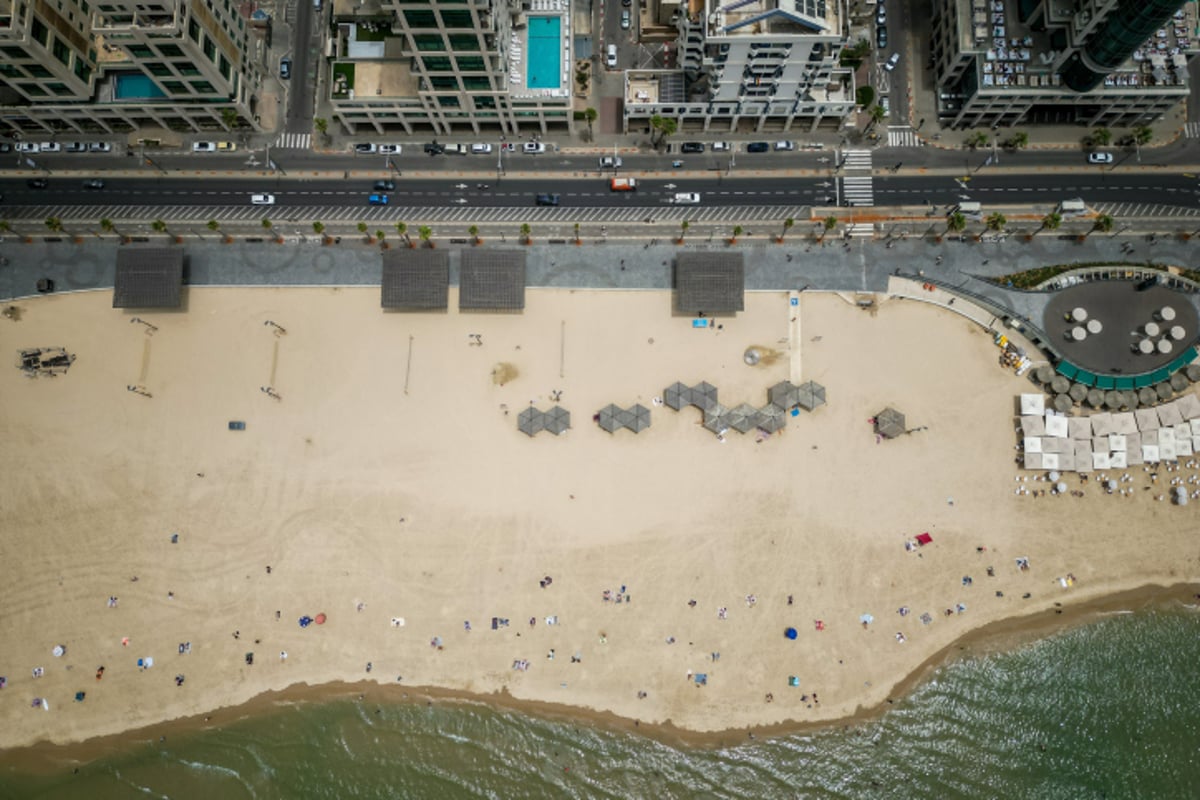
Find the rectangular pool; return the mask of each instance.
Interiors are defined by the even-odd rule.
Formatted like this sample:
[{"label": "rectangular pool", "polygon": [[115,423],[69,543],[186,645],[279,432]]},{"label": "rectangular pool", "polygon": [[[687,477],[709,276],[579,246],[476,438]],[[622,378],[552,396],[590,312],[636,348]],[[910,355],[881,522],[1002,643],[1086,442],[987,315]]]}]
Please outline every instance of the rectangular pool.
[{"label": "rectangular pool", "polygon": [[150,78],[141,74],[133,73],[129,74],[116,74],[114,94],[116,99],[159,99],[167,97]]},{"label": "rectangular pool", "polygon": [[561,33],[562,19],[558,16],[535,16],[529,18],[527,36],[527,87],[535,89],[557,89],[561,87],[562,58],[563,46]]}]

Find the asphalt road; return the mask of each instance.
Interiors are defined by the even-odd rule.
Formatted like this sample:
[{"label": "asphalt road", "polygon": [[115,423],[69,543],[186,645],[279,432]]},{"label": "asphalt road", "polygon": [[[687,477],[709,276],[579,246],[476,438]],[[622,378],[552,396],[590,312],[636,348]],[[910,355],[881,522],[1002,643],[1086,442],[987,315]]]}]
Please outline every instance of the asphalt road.
[{"label": "asphalt road", "polygon": [[314,10],[311,0],[297,0],[292,46],[292,76],[289,81],[285,127],[286,132],[303,133],[311,132],[314,113],[313,106],[317,74],[315,53],[320,43],[313,40],[314,17],[321,13]]}]

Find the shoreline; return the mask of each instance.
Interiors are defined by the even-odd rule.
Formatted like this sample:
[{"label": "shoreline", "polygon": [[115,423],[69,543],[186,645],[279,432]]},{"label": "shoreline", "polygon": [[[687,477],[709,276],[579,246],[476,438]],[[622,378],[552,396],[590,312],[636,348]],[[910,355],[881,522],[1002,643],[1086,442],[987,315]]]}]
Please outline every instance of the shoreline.
[{"label": "shoreline", "polygon": [[769,725],[742,727],[709,732],[687,730],[670,723],[645,723],[607,711],[562,703],[516,698],[505,689],[487,694],[428,686],[409,686],[371,681],[348,682],[338,681],[314,685],[300,683],[260,694],[244,703],[90,739],[58,743],[42,741],[0,751],[0,768],[12,768],[19,763],[23,773],[48,775],[58,770],[85,765],[100,758],[116,756],[136,746],[153,744],[154,740],[225,727],[283,706],[317,704],[352,698],[380,704],[416,704],[479,705],[495,711],[515,713],[572,725],[581,724],[619,733],[632,733],[675,748],[713,749],[735,746],[751,741],[800,734],[818,734],[874,722],[885,714],[893,703],[903,702],[936,672],[963,659],[1015,650],[1115,614],[1177,609],[1193,605],[1200,590],[1200,583],[1185,582],[1167,585],[1153,583],[1037,610],[1024,615],[997,620],[970,630],[922,662],[916,669],[896,682],[884,702],[843,717],[809,721],[791,720]]}]

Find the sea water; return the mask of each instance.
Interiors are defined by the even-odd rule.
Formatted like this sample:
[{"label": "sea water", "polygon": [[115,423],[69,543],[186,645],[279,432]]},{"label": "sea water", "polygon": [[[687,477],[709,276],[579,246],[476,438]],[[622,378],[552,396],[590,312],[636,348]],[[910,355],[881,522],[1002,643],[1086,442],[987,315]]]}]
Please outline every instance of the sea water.
[{"label": "sea water", "polygon": [[872,721],[820,733],[763,738],[720,749],[678,749],[632,734],[542,719],[471,704],[377,704],[353,699],[282,707],[220,729],[173,735],[168,741],[129,745],[124,753],[83,765],[78,773],[32,776],[7,765],[0,774],[0,798],[91,798],[163,797],[176,798],[691,798],[1148,798],[1200,798],[1200,615],[1183,609],[1110,616],[1006,653],[967,658],[938,669],[927,682]]}]

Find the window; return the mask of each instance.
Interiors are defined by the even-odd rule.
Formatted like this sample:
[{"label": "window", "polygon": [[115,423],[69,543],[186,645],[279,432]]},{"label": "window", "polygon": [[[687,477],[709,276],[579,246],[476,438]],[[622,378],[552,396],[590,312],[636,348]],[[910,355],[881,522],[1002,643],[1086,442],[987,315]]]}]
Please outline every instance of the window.
[{"label": "window", "polygon": [[191,62],[173,62],[172,65],[178,74],[185,76],[192,76],[201,74],[199,69]]},{"label": "window", "polygon": [[458,86],[457,78],[451,77],[434,76],[429,79],[430,85],[434,90],[456,90]]},{"label": "window", "polygon": [[491,83],[489,78],[477,76],[475,77],[463,77],[463,85],[466,90],[479,91],[491,90]]},{"label": "window", "polygon": [[203,51],[210,61],[216,61],[216,49],[212,39],[206,36],[203,45]]},{"label": "window", "polygon": [[90,80],[92,70],[90,66],[81,59],[76,59],[74,66],[74,72],[77,77],[85,82]]},{"label": "window", "polygon": [[188,37],[199,44],[200,38],[200,28],[197,22],[193,19],[188,19]]},{"label": "window", "polygon": [[48,30],[39,18],[34,17],[30,30],[30,36],[44,46],[48,43]]},{"label": "window", "polygon": [[36,84],[21,84],[18,88],[27,95],[32,96],[46,96],[46,91]]},{"label": "window", "polygon": [[181,48],[175,45],[167,44],[158,46],[159,53],[163,56],[169,58],[183,58],[185,55]]},{"label": "window", "polygon": [[55,38],[52,47],[52,51],[54,55],[59,61],[65,65],[70,65],[71,52],[69,48],[61,39]]},{"label": "window", "polygon": [[193,90],[200,94],[216,94],[216,89],[208,81],[192,81],[191,84]]},{"label": "window", "polygon": [[65,96],[73,94],[73,93],[65,84],[59,83],[52,83],[47,86],[55,95]]},{"label": "window", "polygon": [[412,37],[418,51],[429,52],[444,51],[445,47],[443,39],[440,34],[417,34]]},{"label": "window", "polygon": [[443,24],[448,28],[459,28],[474,29],[475,25],[470,11],[444,10],[442,13]]},{"label": "window", "polygon": [[455,51],[463,51],[478,52],[480,49],[478,38],[475,34],[452,34],[449,36],[451,49]]},{"label": "window", "polygon": [[8,57],[14,59],[22,59],[28,57],[23,48],[12,46],[0,47],[0,52],[2,52]]},{"label": "window", "polygon": [[222,55],[219,60],[219,70],[222,76],[227,80],[230,78],[230,74],[231,68],[230,64],[224,55]]},{"label": "window", "polygon": [[404,15],[408,27],[417,29],[426,28],[434,28],[438,27],[437,21],[433,10],[405,10]]},{"label": "window", "polygon": [[165,81],[161,83],[167,91],[172,94],[188,94],[187,89],[183,83],[178,81]]},{"label": "window", "polygon": [[480,57],[461,57],[457,59],[460,71],[483,71],[485,67],[484,59]]},{"label": "window", "polygon": [[475,109],[492,109],[496,108],[496,102],[494,97],[476,97],[474,100]]},{"label": "window", "polygon": [[150,47],[146,45],[130,45],[127,49],[132,57],[144,59],[153,58],[154,54]]},{"label": "window", "polygon": [[169,77],[173,75],[172,71],[166,64],[159,62],[151,62],[144,65],[147,70],[153,75],[159,77]]},{"label": "window", "polygon": [[35,78],[48,78],[53,77],[52,73],[45,67],[40,64],[25,65],[26,70]]},{"label": "window", "polygon": [[447,95],[437,96],[438,102],[440,107],[451,107],[456,108],[460,106],[459,97]]},{"label": "window", "polygon": [[451,71],[452,69],[450,57],[424,57],[422,60],[425,70],[431,72]]}]

